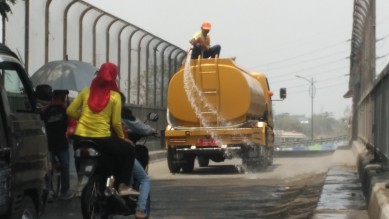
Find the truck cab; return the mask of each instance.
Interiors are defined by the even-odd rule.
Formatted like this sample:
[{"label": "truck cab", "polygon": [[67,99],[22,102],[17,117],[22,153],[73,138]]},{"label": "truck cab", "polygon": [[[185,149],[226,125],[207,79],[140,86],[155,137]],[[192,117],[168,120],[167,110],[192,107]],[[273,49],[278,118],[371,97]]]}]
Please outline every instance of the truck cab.
[{"label": "truck cab", "polygon": [[33,219],[38,218],[43,211],[47,198],[47,194],[45,177],[47,177],[47,155],[48,151],[44,125],[36,108],[36,99],[32,84],[27,74],[18,58],[9,48],[0,43],[0,218],[18,219],[25,218]]}]

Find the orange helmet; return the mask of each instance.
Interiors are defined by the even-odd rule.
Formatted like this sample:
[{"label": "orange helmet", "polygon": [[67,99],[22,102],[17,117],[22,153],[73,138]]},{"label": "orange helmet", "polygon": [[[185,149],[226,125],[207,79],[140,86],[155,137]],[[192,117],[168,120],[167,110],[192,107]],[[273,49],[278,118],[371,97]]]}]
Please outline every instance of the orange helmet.
[{"label": "orange helmet", "polygon": [[211,23],[208,21],[204,21],[202,24],[201,28],[205,30],[210,30],[211,28]]}]

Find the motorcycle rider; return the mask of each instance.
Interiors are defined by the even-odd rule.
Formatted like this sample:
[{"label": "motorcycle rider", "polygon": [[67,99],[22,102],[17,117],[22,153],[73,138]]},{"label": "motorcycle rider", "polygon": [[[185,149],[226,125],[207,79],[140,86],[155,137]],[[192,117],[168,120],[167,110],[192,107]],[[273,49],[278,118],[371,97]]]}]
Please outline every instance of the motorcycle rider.
[{"label": "motorcycle rider", "polygon": [[[134,162],[133,176],[140,184],[139,192],[140,192],[137,202],[137,206],[135,216],[136,219],[140,219],[147,218],[146,210],[147,200],[150,190],[150,181],[149,177],[145,171],[144,167],[141,164],[136,158]],[[126,99],[123,93],[121,91],[120,93],[122,104],[122,121],[125,125],[126,128],[130,129],[129,134],[141,135],[148,135],[156,133],[155,129],[154,129],[149,126],[145,124],[133,115],[131,110],[124,106]],[[136,139],[135,142],[140,139]]]},{"label": "motorcycle rider", "polygon": [[[133,170],[135,155],[135,151],[131,141],[124,138],[121,121],[121,101],[118,86],[116,82],[116,78],[118,74],[117,65],[108,62],[103,64],[92,81],[91,86],[83,89],[79,94],[71,103],[67,109],[67,114],[72,117],[78,120],[75,132],[73,137],[75,146],[80,140],[89,139],[97,143],[101,152],[115,158],[117,161],[116,165],[119,169],[119,174],[117,177],[119,184],[119,195],[138,195],[139,193],[131,188],[128,184],[131,179],[130,174]],[[112,135],[111,130],[111,126],[114,131],[117,135]]]}]

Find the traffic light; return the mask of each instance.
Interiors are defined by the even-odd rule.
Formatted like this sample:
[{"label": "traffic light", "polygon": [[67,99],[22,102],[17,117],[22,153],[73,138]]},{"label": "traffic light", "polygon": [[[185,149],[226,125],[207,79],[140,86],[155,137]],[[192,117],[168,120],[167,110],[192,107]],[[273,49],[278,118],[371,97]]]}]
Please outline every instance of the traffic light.
[{"label": "traffic light", "polygon": [[287,94],[286,92],[286,88],[280,88],[280,97],[281,99],[285,99]]}]

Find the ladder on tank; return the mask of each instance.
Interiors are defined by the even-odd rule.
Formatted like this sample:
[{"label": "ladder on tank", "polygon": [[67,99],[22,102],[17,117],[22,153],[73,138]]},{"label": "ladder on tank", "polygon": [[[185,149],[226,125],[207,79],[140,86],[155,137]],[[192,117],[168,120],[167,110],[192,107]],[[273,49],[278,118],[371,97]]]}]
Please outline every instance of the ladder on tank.
[{"label": "ladder on tank", "polygon": [[[210,65],[214,67],[207,67],[205,64],[203,67],[201,61],[204,59],[197,59],[196,79],[197,83],[200,93],[200,98],[199,105],[201,117],[202,118],[209,123],[211,120],[213,124],[216,120],[216,127],[218,127],[220,122],[219,120],[220,116],[219,117],[220,103],[220,80],[218,68],[218,57],[214,58],[215,63]],[[199,125],[202,126],[202,124]]]}]

